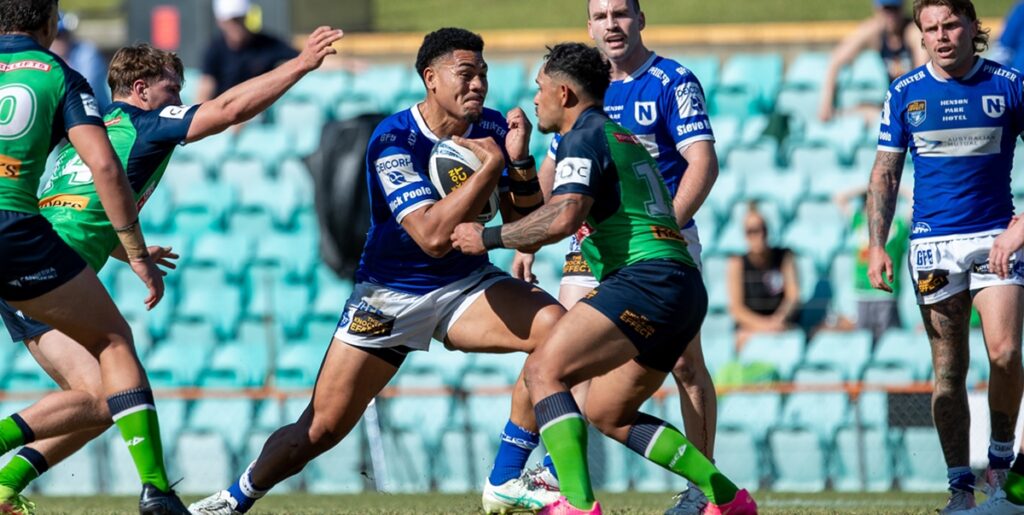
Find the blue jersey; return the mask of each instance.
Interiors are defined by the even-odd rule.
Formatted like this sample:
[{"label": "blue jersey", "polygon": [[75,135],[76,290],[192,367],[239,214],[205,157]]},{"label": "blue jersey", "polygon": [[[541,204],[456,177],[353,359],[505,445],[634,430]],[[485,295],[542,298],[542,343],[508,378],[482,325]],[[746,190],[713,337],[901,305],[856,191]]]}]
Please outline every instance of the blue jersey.
[{"label": "blue jersey", "polygon": [[[708,116],[704,92],[698,79],[691,71],[673,60],[664,58],[652,53],[649,59],[629,76],[622,80],[612,81],[604,97],[604,111],[611,120],[624,127],[636,136],[655,160],[670,195],[675,196],[682,176],[689,165],[681,154],[688,146],[697,141],[714,141],[710,120]],[[553,158],[556,154],[560,136],[555,135],[549,156]],[[694,225],[693,219],[685,227]]]},{"label": "blue jersey", "polygon": [[892,82],[883,108],[878,150],[902,153],[909,148],[913,157],[915,177],[912,238],[965,234],[1005,228],[1013,214],[1010,174],[1015,143],[1024,125],[1024,89],[1020,73],[980,57],[976,64],[962,79],[946,79],[939,77],[929,63]]},{"label": "blue jersey", "polygon": [[[371,210],[371,224],[356,275],[357,281],[374,283],[407,293],[424,294],[463,278],[490,262],[486,256],[471,256],[452,250],[442,258],[433,258],[425,253],[400,224],[404,217],[442,199],[429,179],[428,162],[433,146],[439,139],[427,126],[416,106],[387,118],[378,125],[368,145],[366,164]],[[491,137],[503,150],[508,129],[504,117],[495,110],[485,109],[481,119],[470,126],[465,138]]]}]

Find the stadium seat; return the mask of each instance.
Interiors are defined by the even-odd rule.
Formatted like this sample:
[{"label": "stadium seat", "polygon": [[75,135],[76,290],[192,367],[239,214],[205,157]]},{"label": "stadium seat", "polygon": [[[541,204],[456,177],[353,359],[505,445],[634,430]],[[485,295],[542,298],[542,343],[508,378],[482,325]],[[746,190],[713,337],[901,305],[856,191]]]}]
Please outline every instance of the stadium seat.
[{"label": "stadium seat", "polygon": [[332,107],[336,101],[342,98],[352,81],[352,77],[350,73],[344,71],[330,70],[317,70],[308,74],[291,88],[285,95],[283,101],[273,108],[276,120],[281,120],[281,116],[289,116],[282,113],[282,108],[291,102],[308,101],[316,102],[323,110]]},{"label": "stadium seat", "polygon": [[318,243],[316,235],[305,233],[288,234],[276,233],[271,233],[262,237],[257,241],[255,257],[256,263],[263,264],[277,264],[283,269],[289,279],[296,281],[304,281],[310,279],[319,260]]},{"label": "stadium seat", "polygon": [[303,161],[296,158],[290,158],[283,161],[278,168],[278,177],[280,181],[295,190],[301,207],[311,207],[313,204],[313,194],[314,186],[311,174]]},{"label": "stadium seat", "polygon": [[140,212],[140,218],[146,235],[169,231],[172,225],[175,206],[173,196],[169,188],[156,188],[147,200],[145,204],[145,209]]},{"label": "stadium seat", "polygon": [[726,61],[722,71],[721,81],[711,97],[712,112],[716,114],[729,114],[741,116],[757,113],[767,113],[773,110],[775,99],[781,83],[783,63],[780,54],[735,54]]},{"label": "stadium seat", "polygon": [[777,147],[770,143],[761,144],[734,148],[726,157],[727,166],[730,171],[745,174],[747,178],[778,169]]},{"label": "stadium seat", "polygon": [[433,351],[427,352],[412,352],[402,367],[399,375],[407,373],[436,373],[442,381],[438,386],[458,387],[465,371],[470,363],[470,356],[463,352],[449,351],[442,351],[438,348]]},{"label": "stadium seat", "polygon": [[182,87],[180,94],[180,98],[185,105],[188,105],[196,103],[196,95],[197,93],[199,80],[202,74],[200,70],[196,68],[186,67],[184,71]]},{"label": "stadium seat", "polygon": [[715,90],[720,79],[721,68],[721,64],[717,56],[710,56],[690,54],[686,55],[670,56],[675,60],[691,71],[694,76],[698,79],[704,90],[707,97]]},{"label": "stadium seat", "polygon": [[[844,237],[845,229],[837,212],[829,204],[821,203],[803,202],[797,209],[796,217],[788,226],[782,239],[783,245],[794,251],[798,256],[810,258],[820,269],[826,269],[842,246]],[[802,295],[812,293],[801,291]],[[825,209],[816,209],[820,207]]]},{"label": "stadium seat", "polygon": [[849,409],[848,395],[844,392],[797,392],[790,395],[786,401],[779,422],[779,427],[790,429],[804,429],[815,433],[823,445],[831,445],[836,429],[845,422]]},{"label": "stadium seat", "polygon": [[183,479],[174,488],[182,494],[208,494],[212,485],[226,485],[235,478],[231,477],[234,472],[232,455],[221,436],[214,432],[201,432],[185,431],[179,436],[175,456],[175,460],[183,475]]},{"label": "stadium seat", "polygon": [[839,370],[828,365],[802,365],[794,372],[793,383],[797,385],[838,385],[844,383],[843,373]]},{"label": "stadium seat", "polygon": [[912,427],[904,430],[901,441],[900,456],[902,463],[902,471],[899,475],[901,488],[905,491],[912,492],[939,492],[945,490],[948,486],[945,463],[937,432],[933,427]]},{"label": "stadium seat", "polygon": [[[113,495],[138,496],[140,490],[139,477],[128,449],[119,432],[115,429],[106,431],[101,437],[106,439],[105,443],[107,470],[104,476],[104,493]],[[176,433],[171,441],[161,436],[164,447],[165,456],[173,456],[174,440],[178,439]],[[176,468],[180,465],[177,459],[172,463],[168,463],[168,475],[172,477],[177,472]]]},{"label": "stadium seat", "polygon": [[242,210],[236,211],[228,217],[227,226],[227,232],[236,232],[256,237],[272,233],[275,229],[274,218],[270,211],[261,209],[259,210]]},{"label": "stadium seat", "polygon": [[772,485],[772,491],[797,492],[820,492],[824,490],[827,482],[826,464],[826,454],[817,432],[805,429],[780,429],[771,432],[769,443],[772,454],[775,474]]},{"label": "stadium seat", "polygon": [[930,376],[931,366],[931,352],[929,343],[926,335],[915,331],[899,329],[891,329],[880,337],[872,362],[874,364],[892,364],[899,365],[914,371],[914,376],[919,380],[927,380]]},{"label": "stadium seat", "polygon": [[843,372],[845,381],[859,381],[864,368],[871,359],[872,334],[864,329],[850,332],[822,331],[816,334],[809,344],[805,358],[805,363],[831,366]]},{"label": "stadium seat", "polygon": [[254,401],[247,398],[234,397],[230,398],[205,397],[194,401],[187,425],[187,430],[211,432],[220,435],[231,452],[236,452],[241,450],[252,423],[255,411]]},{"label": "stadium seat", "polygon": [[351,281],[338,279],[332,272],[329,279],[318,271],[322,268],[318,268],[317,279],[317,291],[314,297],[311,314],[313,316],[335,321],[339,318],[347,300],[353,291],[354,285]]},{"label": "stadium seat", "polygon": [[836,195],[865,185],[867,180],[866,171],[864,177],[857,173],[853,173],[840,167],[825,167],[809,174],[809,183],[808,196],[812,199],[827,200],[832,198]]},{"label": "stadium seat", "polygon": [[[502,113],[506,112],[517,104],[524,92],[522,87],[525,82],[532,79],[525,76],[525,69],[521,61],[491,61],[488,68],[488,81],[487,104]],[[529,92],[533,91],[532,87]]]},{"label": "stadium seat", "polygon": [[100,493],[103,460],[100,453],[101,441],[97,439],[87,443],[84,447],[51,468],[36,481],[35,485],[43,495],[52,496],[64,496],[68,495],[83,496],[92,496]]},{"label": "stadium seat", "polygon": [[774,138],[767,133],[771,120],[768,114],[757,114],[744,118],[740,138],[739,145],[746,146],[755,146],[774,142]]},{"label": "stadium seat", "polygon": [[837,150],[830,146],[825,145],[799,144],[794,146],[790,151],[788,160],[790,168],[807,176],[813,179],[814,175],[821,173],[826,170],[838,169],[840,165],[840,159]]},{"label": "stadium seat", "polygon": [[821,52],[808,52],[799,55],[789,66],[786,72],[785,79],[778,96],[776,111],[780,113],[789,114],[805,120],[816,118],[818,108],[820,104],[820,91],[824,77],[822,73],[827,67],[829,58],[828,54]]},{"label": "stadium seat", "polygon": [[877,492],[887,492],[891,490],[894,477],[892,455],[885,430],[878,428],[865,428],[861,430],[864,434],[858,434],[857,428],[843,427],[836,433],[836,446],[832,461],[832,485],[836,490],[846,492],[866,491]]},{"label": "stadium seat", "polygon": [[180,158],[175,158],[171,160],[166,169],[161,181],[164,187],[171,190],[176,196],[181,189],[194,188],[208,182],[210,178],[207,173],[206,165],[201,161],[186,157]]},{"label": "stadium seat", "polygon": [[246,281],[248,296],[246,316],[252,319],[272,318],[284,328],[287,334],[299,334],[312,298],[309,285],[305,283],[292,283],[285,280],[283,268],[271,265],[250,266]]},{"label": "stadium seat", "polygon": [[793,330],[779,333],[762,333],[753,335],[748,341],[739,354],[739,360],[744,363],[764,362],[773,364],[778,372],[782,380],[789,380],[797,364],[801,361],[804,349],[804,334],[798,330]]},{"label": "stadium seat", "polygon": [[836,117],[828,122],[824,123],[814,120],[808,120],[804,128],[804,132],[801,140],[806,144],[827,145],[836,150],[839,157],[842,161],[847,162],[853,159],[853,155],[859,144],[865,137],[866,132],[864,119],[860,116],[854,115]]},{"label": "stadium seat", "polygon": [[761,448],[755,435],[743,429],[727,427],[720,425],[715,437],[715,463],[718,468],[740,487],[755,490],[759,489],[764,469]]},{"label": "stadium seat", "polygon": [[214,351],[208,366],[200,375],[199,381],[200,387],[211,388],[231,388],[260,387],[264,385],[268,372],[268,351],[267,347],[258,343],[233,343],[218,346]]},{"label": "stadium seat", "polygon": [[[265,444],[273,432],[283,423],[266,430],[253,430],[248,436],[246,440],[246,448],[239,457],[238,466],[234,469],[236,473],[257,457],[259,456]],[[282,494],[300,491],[302,489],[305,473],[300,473],[293,476],[274,486],[273,491],[276,494]],[[293,418],[286,423],[294,422]],[[313,465],[309,464],[307,470]]]},{"label": "stadium seat", "polygon": [[350,92],[341,99],[340,106],[353,101],[368,101],[373,108],[372,112],[390,112],[397,99],[407,93],[410,83],[410,75],[408,66],[396,64],[374,65],[352,76],[353,80]]},{"label": "stadium seat", "polygon": [[186,400],[180,398],[170,397],[164,397],[160,391],[155,393],[155,400],[159,419],[161,439],[166,453],[172,451],[178,435],[185,426],[188,410],[188,404]]},{"label": "stadium seat", "polygon": [[703,277],[708,278],[704,281],[707,289],[709,305],[708,306],[709,312],[722,312],[726,310],[728,305],[728,295],[726,285],[724,280],[728,257],[713,255],[707,255],[702,258]]},{"label": "stadium seat", "polygon": [[415,432],[407,431],[385,431],[382,436],[385,461],[389,475],[388,482],[391,491],[401,493],[419,493],[426,492],[430,489],[431,479],[434,475],[431,470],[435,459],[437,446],[429,445],[421,435]]},{"label": "stadium seat", "polygon": [[185,157],[192,160],[197,160],[205,164],[208,169],[215,170],[219,163],[229,154],[234,143],[234,134],[231,130],[226,133],[220,134],[213,137],[209,137],[193,143],[188,144],[175,153],[180,157]]},{"label": "stadium seat", "polygon": [[[781,172],[774,169],[766,169],[751,169],[746,172],[746,197],[751,200],[770,201],[779,207],[785,221],[791,219],[797,207],[804,197],[807,191],[807,178],[801,174],[790,172]],[[783,234],[783,227],[779,225],[774,225],[772,230]]]},{"label": "stadium seat", "polygon": [[189,386],[196,386],[198,377],[208,358],[214,340],[211,333],[211,339],[207,341],[200,341],[185,339],[180,339],[173,334],[181,326],[177,325],[172,328],[170,336],[150,353],[146,360],[146,368],[149,379],[154,388],[165,387],[171,388]]},{"label": "stadium seat", "polygon": [[851,65],[847,68],[848,72],[838,86],[837,103],[840,108],[848,108],[866,104],[879,105],[883,102],[889,82],[888,71],[884,62],[880,57],[878,52],[866,51],[860,54]]},{"label": "stadium seat", "polygon": [[174,203],[175,207],[174,220],[174,228],[176,232],[184,232],[188,234],[194,234],[206,231],[210,229],[219,229],[223,226],[225,214],[234,209],[236,201],[235,192],[229,184],[216,180],[204,183],[201,187],[186,188],[175,192]]},{"label": "stadium seat", "polygon": [[717,179],[702,208],[698,213],[705,212],[710,208],[720,222],[724,223],[728,221],[732,209],[736,201],[740,199],[744,190],[743,175],[738,173],[725,173],[727,169],[723,169],[723,173]]},{"label": "stadium seat", "polygon": [[364,451],[365,433],[364,424],[361,420],[337,445],[310,463],[302,473],[306,481],[308,492],[314,494],[349,494],[363,492],[365,485],[364,476],[371,476],[367,472],[372,472],[369,457]]},{"label": "stadium seat", "polygon": [[[736,428],[744,430],[758,442],[763,442],[770,427],[775,425],[781,413],[782,405],[782,396],[778,393],[771,392],[769,393],[735,393],[723,395],[719,398],[719,408],[718,423],[720,428]],[[722,443],[717,443],[716,449],[723,448]]]},{"label": "stadium seat", "polygon": [[856,293],[854,289],[854,282],[855,264],[853,256],[842,252],[833,259],[830,276],[833,295],[831,301],[830,311],[835,314],[843,316],[851,320],[855,320],[857,316]]},{"label": "stadium seat", "polygon": [[310,342],[306,343],[298,343],[279,348],[277,356],[277,363],[274,371],[275,387],[289,389],[300,389],[309,388],[313,386],[322,361],[327,350],[328,342]]},{"label": "stadium seat", "polygon": [[711,120],[715,138],[715,149],[719,156],[724,156],[728,154],[730,150],[740,143],[741,131],[742,124],[740,118],[735,116],[715,116]]},{"label": "stadium seat", "polygon": [[720,228],[718,219],[712,209],[700,209],[694,214],[693,219],[696,224],[702,249],[700,254],[713,254],[716,249],[718,233]]},{"label": "stadium seat", "polygon": [[5,391],[15,392],[20,391],[33,391],[54,390],[58,388],[56,384],[35,360],[29,352],[19,345],[14,353],[13,362],[7,372],[3,382]]},{"label": "stadium seat", "polygon": [[[255,254],[255,242],[251,236],[234,233],[222,233],[212,232],[197,235],[191,256],[190,265],[213,266],[223,270],[229,280],[236,281],[240,279],[243,273]],[[225,252],[228,248],[231,252]]]}]

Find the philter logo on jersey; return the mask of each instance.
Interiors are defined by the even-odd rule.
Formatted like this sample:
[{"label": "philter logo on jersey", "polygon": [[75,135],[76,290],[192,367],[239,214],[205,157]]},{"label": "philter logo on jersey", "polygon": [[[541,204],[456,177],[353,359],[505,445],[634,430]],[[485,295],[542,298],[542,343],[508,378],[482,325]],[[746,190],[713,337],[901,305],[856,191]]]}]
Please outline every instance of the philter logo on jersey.
[{"label": "philter logo on jersey", "polygon": [[159,114],[160,117],[165,118],[176,119],[183,120],[188,111],[190,106],[180,105],[176,106],[174,105],[170,105],[163,108]]},{"label": "philter logo on jersey", "polygon": [[362,336],[388,336],[392,333],[396,318],[392,316],[357,309],[353,315],[348,328],[348,332],[353,335]]},{"label": "philter logo on jersey", "polygon": [[651,101],[652,102],[635,102],[635,118],[638,124],[645,126],[653,125],[657,120],[657,108],[655,102]]},{"label": "philter logo on jersey", "polygon": [[585,158],[566,157],[561,160],[557,163],[553,190],[561,186],[572,183],[588,186],[590,185],[591,171],[593,164],[592,160]]},{"label": "philter logo on jersey", "polygon": [[1002,116],[1006,109],[1006,105],[1005,96],[1001,95],[986,95],[982,97],[982,104],[984,112],[986,115],[992,118],[998,118]]},{"label": "philter logo on jersey", "polygon": [[927,271],[918,271],[917,290],[922,295],[928,295],[936,292],[949,284],[948,271],[941,269],[936,269]]},{"label": "philter logo on jersey", "polygon": [[100,111],[97,103],[93,95],[86,93],[81,93],[80,96],[84,111],[87,116],[97,117],[97,118],[101,117]]},{"label": "philter logo on jersey", "polygon": [[39,208],[68,208],[80,211],[84,209],[89,205],[90,199],[86,196],[67,194],[59,194],[39,200]]},{"label": "philter logo on jersey", "polygon": [[926,120],[927,114],[927,102],[923,100],[916,100],[907,105],[907,118],[909,123],[914,126],[919,126]]},{"label": "philter logo on jersey", "polygon": [[22,162],[22,161],[12,157],[0,154],[0,178],[15,179],[19,178]]}]

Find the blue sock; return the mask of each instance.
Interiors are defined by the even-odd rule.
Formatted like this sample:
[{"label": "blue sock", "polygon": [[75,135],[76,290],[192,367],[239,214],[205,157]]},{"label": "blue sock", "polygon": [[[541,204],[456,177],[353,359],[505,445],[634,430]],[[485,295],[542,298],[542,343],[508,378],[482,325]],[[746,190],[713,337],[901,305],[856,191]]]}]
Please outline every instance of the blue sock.
[{"label": "blue sock", "polygon": [[973,492],[976,478],[969,466],[964,466],[960,467],[947,468],[947,477],[949,481],[949,488],[952,489]]},{"label": "blue sock", "polygon": [[253,506],[256,501],[264,496],[270,490],[260,488],[254,485],[251,480],[251,472],[255,462],[249,465],[245,471],[227,490],[232,497],[238,504],[234,510],[240,513],[246,513]]},{"label": "blue sock", "polygon": [[550,454],[546,454],[543,461],[543,464],[556,479],[558,478],[557,472],[554,466],[554,464],[550,456]]},{"label": "blue sock", "polygon": [[537,447],[540,439],[539,435],[522,428],[512,422],[508,421],[502,434],[494,466],[489,477],[489,482],[495,486],[503,484],[510,480],[520,476],[533,449]]},{"label": "blue sock", "polygon": [[1008,442],[999,442],[990,438],[990,445],[988,451],[989,467],[993,469],[1008,469],[1012,464],[1015,454],[1014,443],[1012,440]]}]

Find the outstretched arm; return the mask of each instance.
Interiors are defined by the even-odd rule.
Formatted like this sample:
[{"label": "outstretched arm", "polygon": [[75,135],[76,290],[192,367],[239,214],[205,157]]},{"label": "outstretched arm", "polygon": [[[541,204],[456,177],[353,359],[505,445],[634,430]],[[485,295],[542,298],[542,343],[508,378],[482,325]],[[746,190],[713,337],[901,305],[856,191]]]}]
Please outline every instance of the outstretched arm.
[{"label": "outstretched arm", "polygon": [[239,84],[213,99],[200,105],[190,126],[186,142],[193,142],[223,131],[232,126],[246,121],[265,110],[308,73],[320,67],[325,57],[337,53],[331,45],[343,37],[343,31],[323,26],[316,29],[307,39],[305,48],[299,56],[266,73]]},{"label": "outstretched arm", "polygon": [[484,228],[478,224],[464,223],[456,227],[452,235],[452,246],[465,254],[484,254],[488,250],[495,248],[511,248],[526,252],[534,252],[544,245],[558,241],[574,233],[581,225],[593,203],[593,199],[587,195],[569,193],[555,196],[537,210],[519,221],[495,227]]}]

